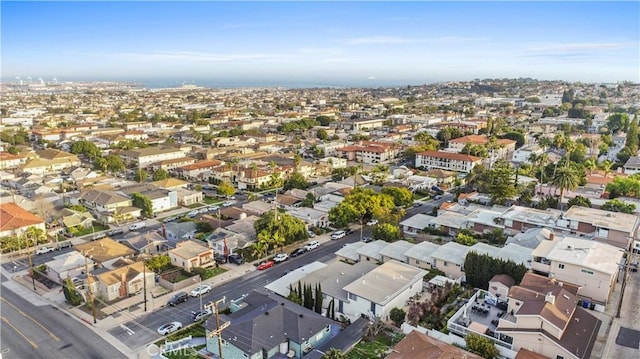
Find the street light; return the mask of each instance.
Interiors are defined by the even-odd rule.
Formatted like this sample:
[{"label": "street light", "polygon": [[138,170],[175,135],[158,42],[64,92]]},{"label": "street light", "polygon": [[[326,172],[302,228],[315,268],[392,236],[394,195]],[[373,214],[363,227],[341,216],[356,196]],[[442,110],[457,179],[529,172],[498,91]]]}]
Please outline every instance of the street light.
[{"label": "street light", "polygon": [[[204,310],[202,300],[202,287],[201,289],[202,280],[200,276],[198,276],[198,285],[199,293],[198,291],[199,296],[200,306],[200,311],[203,312]],[[195,278],[194,279],[195,281]]]}]

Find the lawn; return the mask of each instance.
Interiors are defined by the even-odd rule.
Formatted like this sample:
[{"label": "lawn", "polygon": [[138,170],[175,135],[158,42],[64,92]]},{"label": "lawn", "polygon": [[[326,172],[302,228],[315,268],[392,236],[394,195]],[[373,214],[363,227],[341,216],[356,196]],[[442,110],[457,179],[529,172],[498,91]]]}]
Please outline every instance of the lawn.
[{"label": "lawn", "polygon": [[209,197],[205,196],[203,200],[203,202],[207,204],[208,205],[217,204],[223,202],[219,199],[213,198],[214,197]]},{"label": "lawn", "polygon": [[203,207],[203,204],[199,203],[196,203],[192,204],[187,206],[187,207],[192,209],[197,208]]},{"label": "lawn", "polygon": [[200,274],[202,280],[205,280],[221,274],[227,271],[226,270],[226,269],[220,267],[216,268],[214,267],[212,268],[203,269],[199,268],[194,268],[194,272],[198,274]]},{"label": "lawn", "polygon": [[383,358],[385,357],[385,353],[390,347],[379,341],[374,341],[370,342],[368,341],[362,340],[352,349],[347,353],[346,358],[349,359],[362,359]]},{"label": "lawn", "polygon": [[200,322],[184,328],[154,343],[159,346],[164,345],[165,341],[171,342],[176,340],[181,339],[190,335],[194,338],[201,337],[206,337],[206,331],[204,327],[201,322]]},{"label": "lawn", "polygon": [[162,355],[169,359],[201,359],[197,354],[197,350],[198,351],[207,345],[198,345],[200,346],[189,347],[178,350],[174,352],[167,352]]},{"label": "lawn", "polygon": [[80,230],[74,232],[73,234],[77,237],[97,232],[103,231],[108,229],[108,227],[99,223],[95,223],[94,222],[93,227],[89,227],[83,228]]}]

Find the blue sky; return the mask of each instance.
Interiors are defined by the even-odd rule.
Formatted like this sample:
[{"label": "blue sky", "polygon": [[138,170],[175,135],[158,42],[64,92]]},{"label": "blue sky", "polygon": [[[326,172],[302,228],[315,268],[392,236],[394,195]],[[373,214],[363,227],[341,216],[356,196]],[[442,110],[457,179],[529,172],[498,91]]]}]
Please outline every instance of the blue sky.
[{"label": "blue sky", "polygon": [[636,1],[618,2],[482,2],[311,2],[224,2],[210,1],[188,2],[15,2],[1,1],[1,73],[5,80],[19,77],[99,80],[168,78],[181,80],[206,79],[213,81],[326,83],[340,85],[385,83],[403,85],[478,78],[529,77],[541,79],[595,82],[640,81],[640,3]]}]

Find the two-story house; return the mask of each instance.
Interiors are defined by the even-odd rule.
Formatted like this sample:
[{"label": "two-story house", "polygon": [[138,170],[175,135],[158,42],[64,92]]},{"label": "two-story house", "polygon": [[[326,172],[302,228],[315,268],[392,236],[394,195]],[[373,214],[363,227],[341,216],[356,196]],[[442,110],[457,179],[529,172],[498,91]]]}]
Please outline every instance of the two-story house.
[{"label": "two-story house", "polygon": [[468,173],[477,165],[483,163],[481,158],[464,154],[455,153],[440,151],[424,151],[426,152],[417,153],[415,159],[415,164],[416,168],[425,168],[429,170],[434,169],[439,169],[464,173]]},{"label": "two-story house", "polygon": [[618,212],[614,212],[591,208],[577,206],[573,206],[564,213],[563,219],[567,221],[565,230],[586,237],[591,238],[597,241],[625,249],[629,249],[637,234],[640,218],[635,214],[629,214]]},{"label": "two-story house", "polygon": [[186,241],[178,242],[175,249],[169,250],[168,254],[173,265],[184,268],[186,271],[191,272],[193,268],[199,267],[204,268],[210,267],[215,265],[214,254],[213,249],[211,249],[197,241],[188,240]]}]

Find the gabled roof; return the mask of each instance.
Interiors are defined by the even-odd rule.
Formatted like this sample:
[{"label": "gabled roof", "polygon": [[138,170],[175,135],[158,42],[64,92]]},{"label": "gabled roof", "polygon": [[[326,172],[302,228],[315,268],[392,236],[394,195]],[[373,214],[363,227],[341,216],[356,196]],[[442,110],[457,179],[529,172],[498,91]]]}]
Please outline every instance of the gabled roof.
[{"label": "gabled roof", "polygon": [[112,239],[107,237],[95,241],[79,244],[74,247],[78,252],[85,253],[96,262],[101,263],[117,258],[124,257],[132,254],[135,252],[124,245],[117,242]]},{"label": "gabled roof", "polygon": [[[261,352],[265,348],[272,348],[288,340],[298,344],[301,344],[321,332],[326,331],[324,335],[329,335],[330,328],[335,322],[311,310],[280,297],[275,298],[253,291],[242,301],[243,308],[229,315],[231,325],[222,332],[222,338],[232,345],[250,355]],[[207,321],[208,330],[214,330],[216,321]]]},{"label": "gabled roof", "polygon": [[161,188],[168,188],[181,187],[185,186],[189,184],[189,182],[174,178],[167,178],[167,179],[151,182],[154,186]]},{"label": "gabled roof", "polygon": [[14,203],[2,203],[0,206],[0,231],[7,231],[44,223],[43,219],[25,210]]},{"label": "gabled roof", "polygon": [[207,252],[208,253],[212,253],[212,249],[208,248],[206,245],[198,243],[194,241],[188,240],[190,241],[185,241],[178,243],[175,249],[170,250],[170,254],[171,253],[185,259],[190,259],[198,256],[203,253]]},{"label": "gabled roof", "polygon": [[423,333],[413,330],[395,346],[386,359],[460,359],[464,358],[471,359],[481,359],[482,357],[459,348],[455,346],[431,337]]},{"label": "gabled roof", "polygon": [[86,202],[101,205],[115,204],[130,201],[129,199],[123,196],[111,191],[100,190],[96,190],[92,189],[92,190],[87,191],[80,194],[79,198]]},{"label": "gabled roof", "polygon": [[[144,272],[143,268],[144,264],[141,260],[132,264],[109,271],[101,274],[97,275],[98,280],[106,285],[111,285],[117,283],[121,281],[123,275],[126,282],[128,282],[132,280],[139,275]],[[148,268],[145,269],[148,274],[154,273]]]}]

